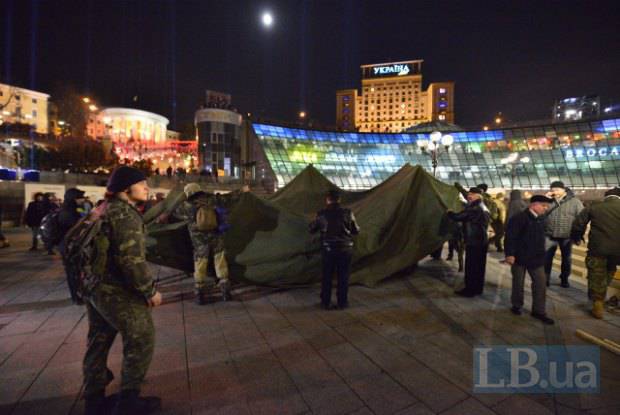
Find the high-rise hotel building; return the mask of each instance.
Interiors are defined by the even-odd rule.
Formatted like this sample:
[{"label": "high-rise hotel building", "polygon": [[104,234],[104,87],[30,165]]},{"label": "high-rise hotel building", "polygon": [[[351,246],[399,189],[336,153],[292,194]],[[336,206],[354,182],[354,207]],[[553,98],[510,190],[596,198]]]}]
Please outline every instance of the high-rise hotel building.
[{"label": "high-rise hotel building", "polygon": [[338,90],[336,95],[337,105],[337,124],[340,129],[347,131],[374,132],[400,132],[412,126],[425,122],[438,120],[454,123],[454,82],[430,83],[426,90],[422,89],[422,60],[407,61],[365,65],[361,65],[362,85],[361,94],[355,89]]}]

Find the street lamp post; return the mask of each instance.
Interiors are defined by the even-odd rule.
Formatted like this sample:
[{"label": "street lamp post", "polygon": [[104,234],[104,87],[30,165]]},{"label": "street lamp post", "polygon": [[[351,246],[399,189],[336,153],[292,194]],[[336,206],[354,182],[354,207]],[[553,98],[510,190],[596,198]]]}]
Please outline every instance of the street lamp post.
[{"label": "street lamp post", "polygon": [[520,154],[515,152],[500,160],[501,164],[505,165],[509,168],[511,175],[511,189],[514,189],[514,182],[516,175],[516,165],[523,163],[530,163],[530,158],[526,156],[522,158]]},{"label": "street lamp post", "polygon": [[448,134],[444,135],[440,131],[435,131],[429,135],[429,139],[421,139],[417,140],[417,146],[421,149],[422,153],[430,156],[433,170],[433,176],[436,176],[436,171],[438,164],[439,157],[445,152],[449,151],[450,146],[452,145],[454,140],[452,136]]}]

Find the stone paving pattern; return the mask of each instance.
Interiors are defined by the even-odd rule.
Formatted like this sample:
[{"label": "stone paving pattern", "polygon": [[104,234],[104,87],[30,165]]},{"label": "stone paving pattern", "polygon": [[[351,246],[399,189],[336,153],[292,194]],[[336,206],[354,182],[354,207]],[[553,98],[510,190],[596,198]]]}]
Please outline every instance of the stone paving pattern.
[{"label": "stone paving pattern", "polygon": [[[527,315],[515,316],[508,311],[511,281],[508,267],[499,263],[499,254],[490,253],[485,294],[472,300],[453,295],[454,288],[462,283],[462,274],[455,272],[455,264],[444,261],[422,261],[415,270],[389,280],[372,289],[356,286],[350,288],[351,307],[345,311],[324,311],[317,308],[319,287],[282,290],[252,287],[238,287],[236,301],[199,307],[192,302],[191,279],[174,276],[174,271],[153,266],[166,302],[154,311],[157,336],[155,356],[142,393],[162,396],[164,414],[523,414],[620,414],[620,357],[601,349],[601,394],[579,395],[473,394],[472,388],[474,346],[499,344],[574,345],[588,344],[574,336],[576,327],[620,343],[620,316],[609,314],[602,322],[589,317],[584,285],[574,282],[571,289],[561,289],[556,278],[548,294],[548,313],[557,323],[548,327]],[[29,233],[15,230],[7,232],[13,247],[0,251],[0,414],[82,414],[81,363],[86,344],[87,322],[83,307],[70,305],[60,258],[47,256],[40,252],[27,252]],[[109,394],[118,391],[121,348],[118,339],[110,354],[109,365],[117,377],[109,388]],[[525,309],[530,307],[529,283]]]}]

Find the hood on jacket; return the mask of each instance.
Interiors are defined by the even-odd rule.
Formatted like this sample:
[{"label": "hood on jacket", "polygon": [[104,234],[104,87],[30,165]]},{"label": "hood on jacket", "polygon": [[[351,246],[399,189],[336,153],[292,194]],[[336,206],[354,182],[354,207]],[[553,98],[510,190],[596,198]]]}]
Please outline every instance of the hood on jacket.
[{"label": "hood on jacket", "polygon": [[76,199],[85,197],[84,196],[85,192],[80,190],[76,188],[70,188],[65,192],[64,197],[63,206],[70,207],[77,207]]}]

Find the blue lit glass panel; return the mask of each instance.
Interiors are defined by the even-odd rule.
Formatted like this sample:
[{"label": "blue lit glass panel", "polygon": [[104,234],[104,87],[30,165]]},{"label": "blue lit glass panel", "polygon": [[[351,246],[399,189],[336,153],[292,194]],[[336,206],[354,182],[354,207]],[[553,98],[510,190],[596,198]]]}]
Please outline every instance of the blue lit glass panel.
[{"label": "blue lit glass panel", "polygon": [[[616,185],[620,176],[620,119],[610,119],[601,121],[546,125],[538,127],[452,133],[455,143],[448,154],[442,155],[437,173],[438,178],[449,183],[457,180],[468,186],[484,181],[493,186],[509,187],[514,180],[515,186],[523,188],[544,188],[550,181],[561,179],[574,187],[611,186]],[[279,180],[279,185],[286,184],[309,163],[313,163],[329,178],[347,188],[358,190],[366,189],[379,183],[399,169],[405,163],[420,164],[427,169],[431,169],[429,157],[421,153],[416,144],[419,139],[428,139],[429,134],[414,133],[408,134],[326,132],[260,124],[255,124],[254,129]],[[513,169],[501,161],[513,152],[518,152],[521,157],[527,156],[532,161],[515,165]]]}]

